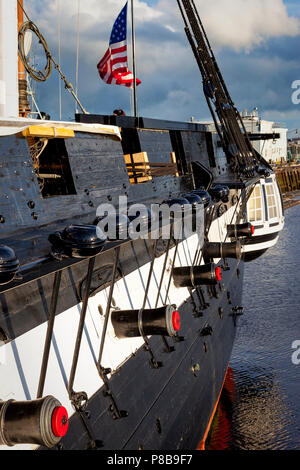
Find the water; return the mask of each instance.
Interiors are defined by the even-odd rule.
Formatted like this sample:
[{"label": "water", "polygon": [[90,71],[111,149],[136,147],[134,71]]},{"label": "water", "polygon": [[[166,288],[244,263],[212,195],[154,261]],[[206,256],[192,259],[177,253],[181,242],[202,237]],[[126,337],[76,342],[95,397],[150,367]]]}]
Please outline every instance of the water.
[{"label": "water", "polygon": [[232,357],[231,365],[214,424],[210,440],[207,445],[207,449],[220,450],[300,450],[300,365],[296,366],[292,361],[292,343],[296,340],[300,341],[300,205],[286,211],[286,225],[278,244],[258,260],[246,265],[243,305],[246,311],[240,322]]}]

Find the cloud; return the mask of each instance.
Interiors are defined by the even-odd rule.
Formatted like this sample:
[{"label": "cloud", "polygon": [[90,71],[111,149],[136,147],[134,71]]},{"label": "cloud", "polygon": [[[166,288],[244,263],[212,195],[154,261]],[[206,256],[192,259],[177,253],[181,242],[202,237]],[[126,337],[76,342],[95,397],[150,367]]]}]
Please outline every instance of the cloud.
[{"label": "cloud", "polygon": [[[228,47],[232,48],[236,51],[244,50],[249,51],[255,47],[272,38],[287,36],[293,37],[299,35],[300,31],[300,21],[298,17],[289,15],[286,5],[283,0],[216,0],[212,1],[202,0],[195,0],[196,5],[201,19],[213,45],[219,48]],[[182,22],[177,5],[173,0],[159,0],[154,7],[161,15],[160,21],[167,25],[172,25],[173,32],[178,32],[182,31]]]},{"label": "cloud", "polygon": [[[284,0],[195,0],[208,35],[215,51],[228,87],[239,109],[258,106],[267,112],[288,113],[291,108],[290,95],[290,82],[300,78],[300,66],[298,75],[300,19],[288,13]],[[200,73],[184,33],[184,25],[175,0],[135,0],[138,75],[142,82],[138,95],[140,113],[146,116],[178,120],[189,119],[192,115],[198,118],[207,117],[208,113],[202,90]],[[113,23],[126,0],[80,0],[81,11],[80,20],[79,97],[89,112],[102,114],[109,113],[116,108],[123,108],[130,114],[130,92],[124,87],[110,86],[103,83],[97,73],[96,64],[106,51]],[[60,0],[62,40],[62,69],[69,79],[75,83],[77,0]],[[26,8],[45,36],[56,59],[58,55],[57,26],[57,0],[24,0]],[[57,73],[48,82],[36,87],[36,97],[41,107],[56,118],[58,106]],[[63,99],[64,119],[71,119],[74,113],[74,104],[70,96],[64,92]],[[288,11],[296,14],[294,8]],[[130,22],[128,22],[130,40]]]},{"label": "cloud", "polygon": [[243,49],[249,51],[254,47],[260,45],[265,41],[271,38],[286,36],[296,37],[300,32],[300,23],[299,18],[288,16],[287,7],[282,0],[217,0],[213,2],[208,2],[205,0],[196,0],[196,4],[200,13],[203,18],[208,35],[212,37],[215,45],[219,46],[228,46],[237,51]]}]

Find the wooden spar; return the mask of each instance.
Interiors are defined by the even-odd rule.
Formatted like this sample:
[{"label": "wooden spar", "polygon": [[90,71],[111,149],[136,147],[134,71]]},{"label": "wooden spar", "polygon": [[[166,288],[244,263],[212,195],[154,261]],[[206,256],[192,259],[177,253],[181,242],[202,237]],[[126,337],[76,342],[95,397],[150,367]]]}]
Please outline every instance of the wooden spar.
[{"label": "wooden spar", "polygon": [[[18,56],[18,72],[19,94],[19,117],[27,117],[30,111],[30,108],[27,95],[27,84],[24,65],[19,55]],[[18,0],[17,5],[17,12],[18,28],[18,32],[24,21],[23,0]]]},{"label": "wooden spar", "polygon": [[[19,30],[21,25],[23,24],[24,20],[24,15],[21,6],[23,7],[23,0],[19,0],[19,1],[17,4],[18,24],[18,32]],[[18,75],[19,79],[21,79],[25,80],[25,69],[24,65],[21,60],[19,56],[18,59]]]}]

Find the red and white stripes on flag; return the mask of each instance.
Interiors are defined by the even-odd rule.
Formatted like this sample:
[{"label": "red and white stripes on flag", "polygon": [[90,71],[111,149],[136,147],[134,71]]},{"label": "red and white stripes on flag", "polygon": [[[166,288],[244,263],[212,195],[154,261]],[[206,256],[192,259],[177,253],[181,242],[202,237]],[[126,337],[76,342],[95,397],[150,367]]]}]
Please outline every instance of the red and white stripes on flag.
[{"label": "red and white stripes on flag", "polygon": [[[134,76],[128,69],[127,46],[127,2],[125,6],[122,10],[114,24],[112,31],[108,50],[97,66],[100,76],[106,83],[110,84],[121,85],[129,87],[132,87],[134,83]],[[136,85],[138,85],[142,82],[138,79],[136,79]]]},{"label": "red and white stripes on flag", "polygon": [[[133,87],[134,78],[132,73],[128,69],[127,46],[127,41],[123,41],[118,43],[112,44],[108,49],[106,53],[99,63],[97,67],[101,78],[108,84],[123,85],[129,87]],[[136,78],[136,85],[142,84],[140,80]]]}]

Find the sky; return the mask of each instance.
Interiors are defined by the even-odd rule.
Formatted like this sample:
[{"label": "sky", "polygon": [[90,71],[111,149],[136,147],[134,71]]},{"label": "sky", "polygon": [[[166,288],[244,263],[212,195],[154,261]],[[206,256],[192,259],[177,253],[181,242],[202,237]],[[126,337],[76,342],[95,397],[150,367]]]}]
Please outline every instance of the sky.
[{"label": "sky", "polygon": [[[300,129],[300,106],[292,103],[292,85],[295,80],[300,80],[300,2],[295,0],[195,0],[197,7],[230,93],[238,109],[251,111],[257,107],[262,118],[284,124],[291,129]],[[212,120],[203,95],[201,76],[185,34],[183,23],[176,0],[134,0],[135,11],[137,74],[142,83],[138,88],[138,103],[139,115],[148,117],[184,121],[190,120],[192,116],[197,120]],[[96,66],[107,50],[113,23],[126,2],[125,0],[24,0],[25,9],[44,35],[54,56],[58,61],[58,17],[61,25],[61,67],[68,80],[76,86],[76,43],[78,2],[80,6],[79,82],[79,98],[88,112],[98,114],[112,114],[113,109],[122,108],[128,115],[132,114],[132,93],[125,87],[105,84],[99,77]],[[58,75],[55,70],[47,82],[34,84],[35,97],[41,110],[49,113],[54,120],[59,117]],[[62,87],[62,119],[74,120],[75,105],[71,96]],[[128,39],[130,56],[130,18],[128,14]],[[34,44],[32,51],[37,51]]]}]

